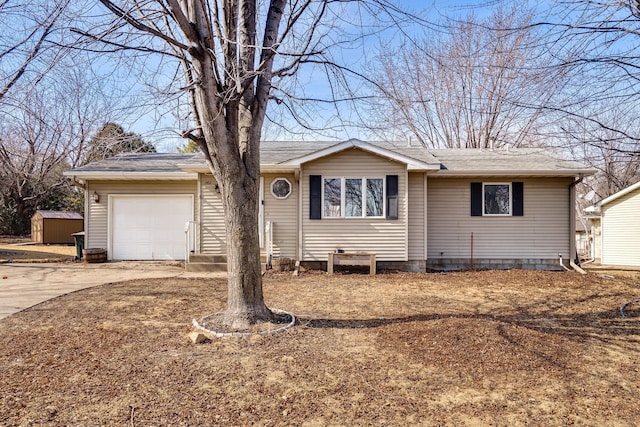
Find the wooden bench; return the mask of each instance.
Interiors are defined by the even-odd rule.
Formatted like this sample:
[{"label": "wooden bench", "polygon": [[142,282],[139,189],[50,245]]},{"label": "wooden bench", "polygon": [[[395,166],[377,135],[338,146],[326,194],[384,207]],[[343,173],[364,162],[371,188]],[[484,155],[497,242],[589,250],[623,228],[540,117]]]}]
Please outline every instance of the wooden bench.
[{"label": "wooden bench", "polygon": [[341,253],[329,252],[328,257],[327,270],[328,274],[333,274],[335,265],[367,266],[370,268],[370,275],[376,275],[376,253],[370,253],[357,252],[353,253]]}]

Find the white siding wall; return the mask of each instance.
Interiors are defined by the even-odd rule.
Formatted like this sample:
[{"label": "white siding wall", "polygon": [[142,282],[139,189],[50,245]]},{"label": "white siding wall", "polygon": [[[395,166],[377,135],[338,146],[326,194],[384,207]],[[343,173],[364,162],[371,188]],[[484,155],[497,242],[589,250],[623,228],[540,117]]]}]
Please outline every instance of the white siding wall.
[{"label": "white siding wall", "polygon": [[614,201],[602,207],[602,264],[609,265],[640,266],[640,188],[625,195]]},{"label": "white siding wall", "polygon": [[408,183],[409,187],[408,210],[409,214],[408,219],[408,240],[409,244],[408,253],[409,260],[425,260],[425,230],[426,226],[425,207],[425,177],[423,173],[409,173]]},{"label": "white siding wall", "polygon": [[[306,261],[327,261],[327,253],[339,248],[348,251],[367,251],[376,253],[378,261],[404,261],[408,260],[407,211],[407,174],[405,165],[358,149],[349,149],[304,165],[301,179],[302,185],[302,238],[303,250],[302,259]],[[362,218],[331,218],[316,220],[309,220],[309,175],[321,175],[325,177],[384,177],[388,175],[398,175],[398,220]]]},{"label": "white siding wall", "polygon": [[[108,194],[191,194],[195,196],[197,189],[197,181],[126,181],[90,181],[88,185],[89,203],[88,201],[87,226],[85,240],[85,248],[107,248],[108,244]],[[96,191],[99,196],[99,203],[94,202],[91,196]],[[151,215],[154,213],[147,213],[141,212],[142,215]],[[194,202],[194,211],[197,212],[195,205],[198,203]],[[196,222],[198,220],[196,213]]]},{"label": "white siding wall", "polygon": [[[298,230],[298,208],[299,204],[298,195],[298,185],[293,174],[263,174],[264,182],[264,221],[271,221],[273,229],[273,248],[275,257],[297,258]],[[291,183],[292,191],[290,195],[285,199],[278,199],[274,197],[271,191],[271,185],[276,178],[285,178]]]},{"label": "white siding wall", "polygon": [[200,248],[200,253],[218,254],[222,254],[226,253],[226,238],[224,210],[220,194],[215,191],[216,182],[214,176],[207,174],[201,174],[199,179],[200,203],[200,232],[199,236]]},{"label": "white siding wall", "polygon": [[560,252],[566,260],[569,254],[569,241],[574,236],[569,224],[569,189],[570,179],[543,178],[537,179],[498,179],[484,180],[493,182],[524,181],[524,217],[478,217],[470,215],[470,183],[481,181],[477,179],[428,178],[428,207],[427,211],[428,241],[428,258],[469,258],[471,250],[471,232],[474,237],[474,259],[550,259],[557,258]]}]

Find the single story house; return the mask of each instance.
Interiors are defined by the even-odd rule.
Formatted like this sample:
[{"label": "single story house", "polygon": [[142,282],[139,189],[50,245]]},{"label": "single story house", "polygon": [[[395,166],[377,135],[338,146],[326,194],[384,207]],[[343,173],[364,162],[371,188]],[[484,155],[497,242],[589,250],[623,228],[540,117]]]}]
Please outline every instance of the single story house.
[{"label": "single story house", "polygon": [[592,219],[593,229],[593,257],[600,260],[601,264],[615,266],[629,266],[640,267],[640,181],[598,202],[585,210],[589,214],[593,215]]},{"label": "single story house", "polygon": [[37,210],[31,219],[31,235],[32,241],[42,244],[73,244],[74,240],[73,233],[82,232],[84,224],[83,216],[76,212],[68,212],[44,210]]},{"label": "single story house", "polygon": [[[397,268],[417,271],[474,268],[531,268],[560,269],[560,256],[566,264],[575,253],[575,182],[594,171],[577,162],[560,160],[539,149],[485,150],[427,150],[421,147],[389,143],[350,140],[342,142],[265,142],[261,143],[260,228],[261,246],[265,256],[299,261],[310,266],[326,267],[329,252],[375,252],[378,268]],[[86,197],[85,216],[86,248],[105,247],[111,260],[185,259],[189,262],[201,262],[206,255],[210,262],[223,261],[226,250],[223,208],[215,180],[200,154],[141,153],[118,156],[76,168],[66,173],[85,188]]]}]

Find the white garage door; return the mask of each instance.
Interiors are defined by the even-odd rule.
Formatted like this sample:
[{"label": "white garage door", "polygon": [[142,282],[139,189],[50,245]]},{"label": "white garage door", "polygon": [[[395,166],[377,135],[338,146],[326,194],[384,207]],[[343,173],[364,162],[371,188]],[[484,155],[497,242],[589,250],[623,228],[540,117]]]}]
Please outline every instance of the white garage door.
[{"label": "white garage door", "polygon": [[138,195],[136,196],[111,196],[111,221],[110,258],[117,260],[185,260],[185,223],[193,220],[193,199],[191,195]]}]

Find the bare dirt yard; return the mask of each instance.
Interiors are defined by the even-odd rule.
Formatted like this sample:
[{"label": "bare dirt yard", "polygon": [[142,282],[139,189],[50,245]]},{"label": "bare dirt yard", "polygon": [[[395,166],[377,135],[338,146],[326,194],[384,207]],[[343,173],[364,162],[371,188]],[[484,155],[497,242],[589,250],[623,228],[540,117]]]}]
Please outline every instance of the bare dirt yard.
[{"label": "bare dirt yard", "polygon": [[146,426],[279,425],[448,425],[557,425],[634,426],[639,424],[638,397],[640,390],[640,303],[630,303],[623,318],[619,306],[640,297],[637,273],[618,278],[611,275],[517,271],[488,271],[439,274],[388,273],[375,276],[306,272],[296,279],[288,274],[271,274],[264,277],[267,305],[295,313],[300,323],[282,334],[266,337],[214,339],[203,344],[191,344],[186,335],[193,330],[190,320],[224,309],[226,279],[160,279],[123,282],[91,288],[55,299],[0,320],[0,425]]}]

